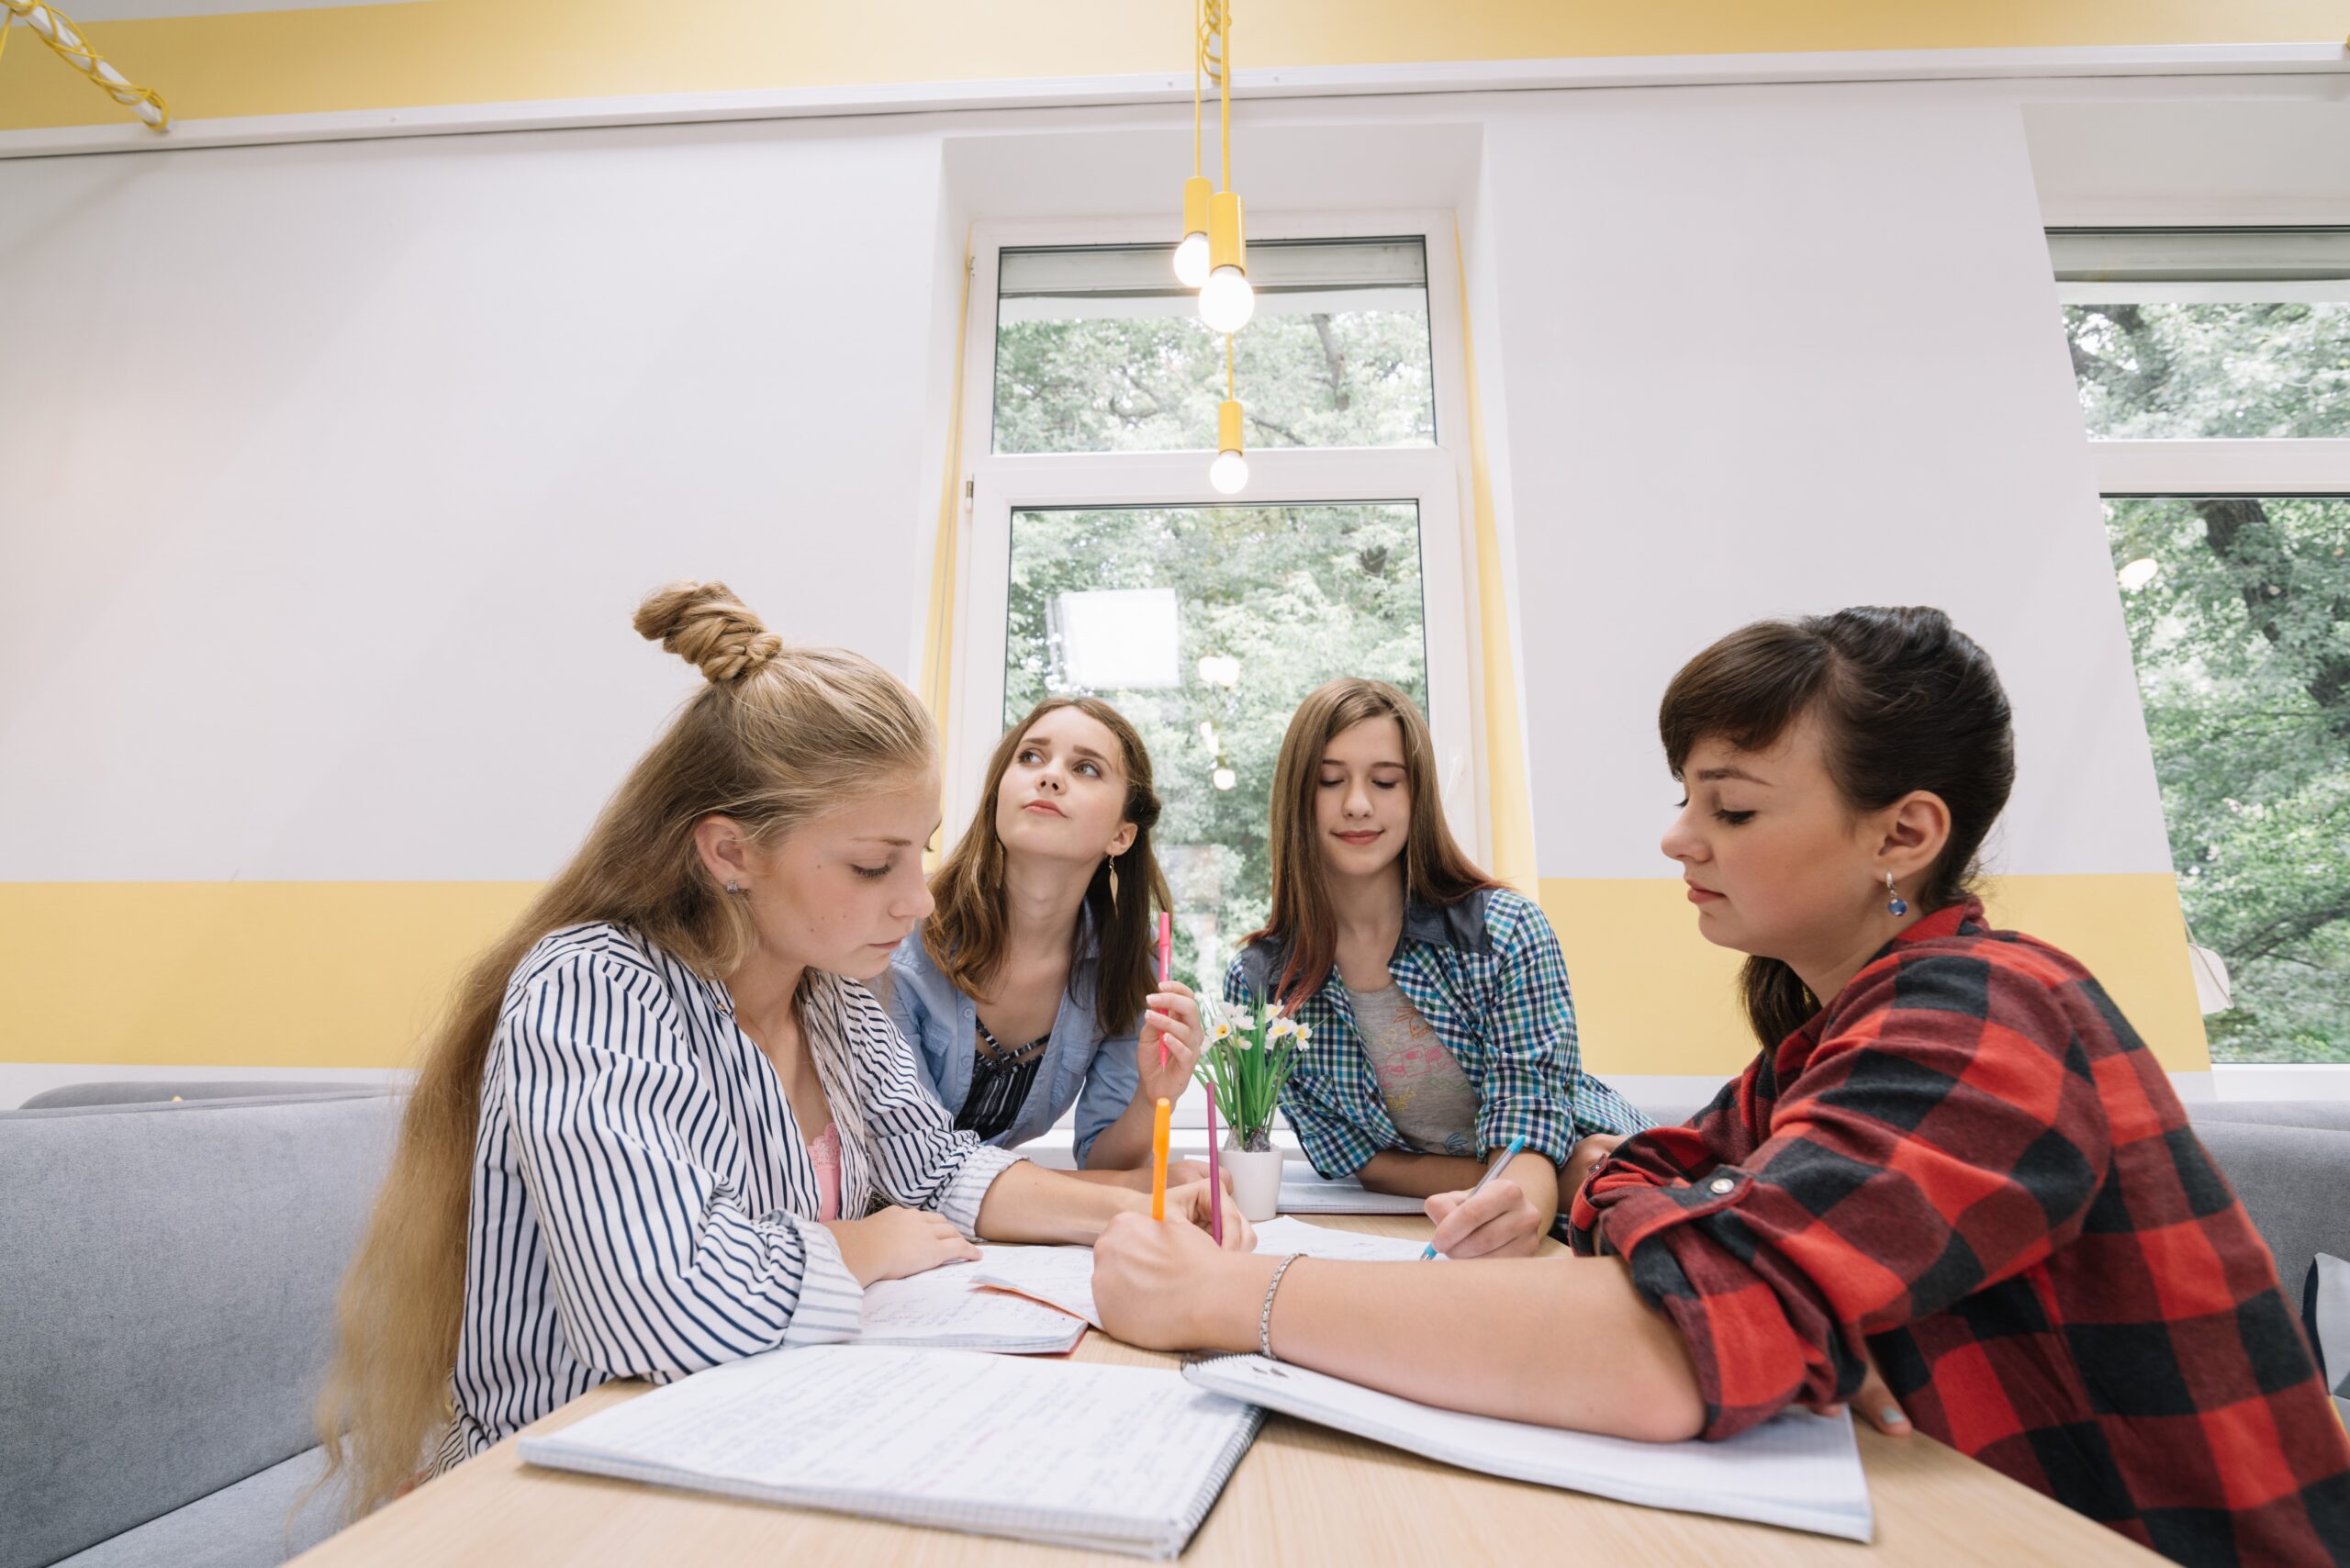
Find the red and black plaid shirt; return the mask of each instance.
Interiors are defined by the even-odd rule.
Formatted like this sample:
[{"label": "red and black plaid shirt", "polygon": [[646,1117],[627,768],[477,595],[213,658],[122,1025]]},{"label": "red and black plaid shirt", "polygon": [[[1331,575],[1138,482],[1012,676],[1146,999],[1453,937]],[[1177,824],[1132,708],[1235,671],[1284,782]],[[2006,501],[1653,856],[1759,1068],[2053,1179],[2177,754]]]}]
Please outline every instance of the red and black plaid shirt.
[{"label": "red and black plaid shirt", "polygon": [[1728,1437],[1794,1404],[1850,1396],[1870,1350],[1917,1428],[2180,1562],[2292,1564],[2350,1561],[2350,1450],[2263,1242],[2196,1137],[2163,1070],[2085,969],[2030,936],[1988,930],[1972,901],[1931,913],[1890,944],[1813,1021],[1754,1063],[1688,1126],[1639,1134],[1595,1171],[1572,1206],[1574,1247],[1625,1255],[1637,1285],[1685,1335],[1707,1407],[1706,1437]]}]

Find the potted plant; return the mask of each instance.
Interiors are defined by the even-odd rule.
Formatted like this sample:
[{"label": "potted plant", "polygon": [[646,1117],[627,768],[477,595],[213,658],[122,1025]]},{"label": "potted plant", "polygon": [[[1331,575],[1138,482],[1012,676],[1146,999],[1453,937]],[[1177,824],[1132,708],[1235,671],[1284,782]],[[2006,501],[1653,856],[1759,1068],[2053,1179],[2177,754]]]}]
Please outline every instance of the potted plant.
[{"label": "potted plant", "polygon": [[1259,996],[1244,1007],[1211,1002],[1207,1036],[1194,1075],[1208,1088],[1230,1136],[1220,1158],[1231,1175],[1235,1198],[1244,1215],[1253,1222],[1273,1218],[1277,1209],[1283,1155],[1271,1144],[1271,1131],[1281,1092],[1299,1049],[1310,1041],[1310,1029]]}]

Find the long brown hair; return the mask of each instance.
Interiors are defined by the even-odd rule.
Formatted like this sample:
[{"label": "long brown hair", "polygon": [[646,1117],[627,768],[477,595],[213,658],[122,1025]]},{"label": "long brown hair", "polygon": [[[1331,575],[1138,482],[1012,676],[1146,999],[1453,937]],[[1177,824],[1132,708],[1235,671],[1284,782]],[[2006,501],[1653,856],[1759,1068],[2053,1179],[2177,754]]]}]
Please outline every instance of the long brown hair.
[{"label": "long brown hair", "polygon": [[1404,858],[1406,897],[1444,906],[1500,884],[1477,867],[1453,839],[1441,811],[1433,742],[1427,722],[1407,693],[1387,682],[1350,678],[1327,683],[1308,695],[1292,717],[1279,752],[1270,802],[1270,838],[1271,896],[1269,921],[1245,942],[1271,938],[1285,945],[1285,958],[1274,991],[1285,1005],[1312,995],[1324,983],[1336,961],[1337,926],[1316,822],[1315,802],[1322,756],[1333,738],[1360,722],[1392,717],[1401,729],[1410,809]]},{"label": "long brown hair", "polygon": [[[1152,847],[1151,832],[1163,808],[1155,791],[1147,748],[1130,722],[1110,704],[1091,696],[1056,696],[1043,700],[1004,734],[989,763],[982,794],[971,823],[930,881],[935,910],[922,930],[924,947],[942,973],[968,996],[985,997],[1005,957],[1010,927],[1005,907],[1004,847],[994,820],[1002,780],[1030,729],[1051,711],[1070,707],[1103,724],[1118,743],[1126,790],[1122,819],[1136,825],[1135,838],[1123,853],[1097,867],[1083,899],[1096,935],[1095,1025],[1102,1038],[1133,1027],[1156,980],[1152,907],[1171,908],[1171,895]],[[1117,893],[1112,897],[1112,868],[1115,868]]]},{"label": "long brown hair", "polygon": [[[1938,608],[1854,607],[1828,615],[1754,622],[1724,637],[1691,659],[1673,678],[1660,705],[1659,726],[1668,764],[1676,780],[1698,741],[1716,736],[1742,751],[1767,750],[1798,718],[1814,713],[1822,724],[1828,773],[1855,813],[1874,812],[1919,790],[1938,795],[1950,812],[1950,836],[1916,895],[1919,908],[1930,913],[1970,892],[1981,846],[2009,796],[2015,773],[2009,706],[1991,659]],[[1741,991],[1749,1022],[1765,1049],[1777,1047],[1822,1006],[1785,961],[1750,955],[1741,970]]]},{"label": "long brown hair", "polygon": [[[485,1066],[512,971],[540,938],[565,926],[602,921],[624,924],[704,975],[722,979],[755,950],[757,934],[746,904],[720,891],[699,861],[693,826],[713,813],[735,819],[755,843],[771,844],[826,810],[889,787],[917,782],[936,765],[934,730],[912,692],[872,662],[846,650],[787,646],[718,582],[675,584],[648,597],[634,616],[635,630],[697,665],[707,678],[610,799],[574,858],[467,972],[425,1049],[390,1170],[338,1299],[339,1346],[317,1412],[330,1482],[345,1473],[352,1518],[395,1495],[422,1462],[426,1443],[446,1424],[463,1310],[472,1169]],[[815,1050],[829,1095],[844,1073]]]}]

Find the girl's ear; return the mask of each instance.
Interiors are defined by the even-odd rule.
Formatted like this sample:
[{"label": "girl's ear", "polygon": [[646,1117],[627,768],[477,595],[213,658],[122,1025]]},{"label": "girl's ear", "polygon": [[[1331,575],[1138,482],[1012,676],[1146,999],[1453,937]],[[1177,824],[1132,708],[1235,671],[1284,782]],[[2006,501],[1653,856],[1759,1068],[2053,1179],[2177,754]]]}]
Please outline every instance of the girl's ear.
[{"label": "girl's ear", "polygon": [[1123,854],[1132,846],[1138,835],[1139,830],[1133,822],[1123,822],[1104,852],[1113,857]]},{"label": "girl's ear", "polygon": [[728,817],[714,815],[699,819],[692,832],[697,852],[706,872],[720,888],[749,886],[749,844],[738,823]]},{"label": "girl's ear", "polygon": [[1876,853],[1883,868],[1899,877],[1906,877],[1930,868],[1941,856],[1950,837],[1951,817],[1947,803],[1930,790],[1914,790],[1885,810],[1882,838]]}]

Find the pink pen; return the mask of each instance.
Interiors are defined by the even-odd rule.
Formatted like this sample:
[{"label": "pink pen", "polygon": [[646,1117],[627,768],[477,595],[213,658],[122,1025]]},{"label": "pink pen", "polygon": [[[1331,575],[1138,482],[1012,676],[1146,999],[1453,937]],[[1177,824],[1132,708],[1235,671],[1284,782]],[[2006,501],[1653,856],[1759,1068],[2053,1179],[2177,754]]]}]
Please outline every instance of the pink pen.
[{"label": "pink pen", "polygon": [[1223,1236],[1220,1173],[1215,1105],[1214,1093],[1211,1090],[1207,1102],[1208,1159],[1211,1189],[1211,1229],[1214,1239],[1221,1247]]},{"label": "pink pen", "polygon": [[[1161,986],[1166,984],[1170,976],[1172,942],[1171,912],[1160,911],[1158,937],[1158,977]],[[1168,1063],[1169,1053],[1163,1031],[1158,1047],[1159,1066],[1164,1069]]]}]

